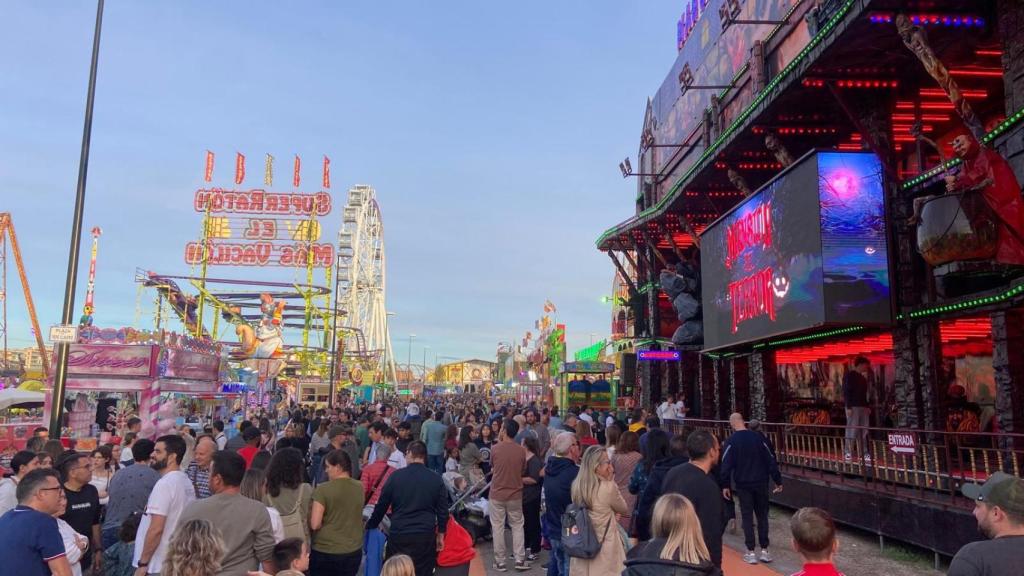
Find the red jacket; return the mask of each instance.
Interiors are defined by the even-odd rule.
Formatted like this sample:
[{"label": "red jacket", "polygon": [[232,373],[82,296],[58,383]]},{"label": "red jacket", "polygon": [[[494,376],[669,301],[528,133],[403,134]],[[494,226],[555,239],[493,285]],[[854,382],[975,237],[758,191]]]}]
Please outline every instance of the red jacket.
[{"label": "red jacket", "polygon": [[364,502],[368,505],[375,505],[379,499],[387,479],[394,471],[385,460],[379,460],[362,469],[361,480],[364,487]]}]

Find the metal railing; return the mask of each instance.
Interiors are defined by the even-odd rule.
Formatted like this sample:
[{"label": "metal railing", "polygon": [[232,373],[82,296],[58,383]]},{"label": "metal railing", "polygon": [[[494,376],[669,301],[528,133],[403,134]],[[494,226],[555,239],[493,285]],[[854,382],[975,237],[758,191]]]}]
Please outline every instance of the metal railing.
[{"label": "metal railing", "polygon": [[[800,425],[785,423],[762,423],[760,432],[770,441],[782,471],[787,474],[838,484],[850,485],[903,498],[962,508],[971,506],[959,493],[965,483],[983,483],[993,472],[1002,471],[1019,477],[1024,467],[1024,434],[947,432],[896,428],[850,427],[868,437],[862,454],[855,439],[846,439],[846,426],[828,425]],[[673,434],[687,434],[697,429],[708,430],[723,443],[733,431],[727,421],[688,419],[682,422],[670,421],[668,427]]]}]

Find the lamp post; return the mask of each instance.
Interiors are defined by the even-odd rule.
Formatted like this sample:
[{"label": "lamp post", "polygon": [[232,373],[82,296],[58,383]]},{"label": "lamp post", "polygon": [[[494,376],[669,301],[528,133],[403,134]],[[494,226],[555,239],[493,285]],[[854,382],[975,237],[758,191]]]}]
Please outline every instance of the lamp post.
[{"label": "lamp post", "polygon": [[[104,0],[98,0],[87,94],[79,168],[72,225],[64,299],[61,320],[62,325],[72,324],[78,266],[91,137],[94,102],[103,13]],[[68,366],[69,346],[66,342],[57,345],[56,371],[54,379],[49,429],[51,438],[61,438],[61,423],[64,407],[64,397]]]},{"label": "lamp post", "polygon": [[427,368],[426,363],[427,351],[431,348],[425,345],[423,348],[423,385],[425,386],[427,382]]},{"label": "lamp post", "polygon": [[407,390],[409,390],[411,395],[412,374],[411,363],[411,352],[412,340],[417,336],[414,334],[409,334],[408,339],[409,345],[408,343],[407,366],[408,371],[407,380]]},{"label": "lamp post", "polygon": [[398,390],[398,375],[395,369],[394,354],[392,347],[390,333],[390,318],[398,315],[394,312],[386,311],[385,336],[384,380],[385,385],[387,382],[387,373],[390,368],[394,382],[394,393],[397,394]]}]

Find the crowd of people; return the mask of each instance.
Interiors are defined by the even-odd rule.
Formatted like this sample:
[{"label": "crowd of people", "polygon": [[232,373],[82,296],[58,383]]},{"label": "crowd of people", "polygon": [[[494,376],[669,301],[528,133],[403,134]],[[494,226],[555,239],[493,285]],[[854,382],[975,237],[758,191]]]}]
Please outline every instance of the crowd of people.
[{"label": "crowd of people", "polygon": [[[721,575],[724,531],[743,525],[746,563],[772,562],[768,521],[769,494],[783,490],[773,444],[738,413],[729,418],[734,432],[722,443],[706,429],[684,432],[685,407],[669,398],[653,414],[639,408],[626,414],[581,407],[562,414],[556,407],[497,403],[487,397],[466,395],[421,403],[390,399],[375,405],[344,402],[329,410],[297,407],[246,415],[235,427],[216,420],[153,439],[139,438],[139,419],[129,419],[121,441],[86,453],[67,448],[41,430],[4,465],[12,474],[0,483],[0,537],[12,560],[0,564],[0,576],[149,576],[355,575],[422,576],[470,563],[475,543],[452,510],[468,495],[483,497],[495,556],[489,572],[531,571],[547,549],[545,570],[548,576],[673,574],[683,576]],[[837,546],[835,523],[825,511],[808,507],[791,517],[792,545],[807,562],[801,575],[839,575],[831,562]],[[1024,482],[1008,476],[1002,489],[970,495],[978,502],[976,516],[998,535],[1024,538]],[[1008,557],[1003,539],[996,555],[979,545],[956,556],[950,574],[991,574],[966,568]]]}]

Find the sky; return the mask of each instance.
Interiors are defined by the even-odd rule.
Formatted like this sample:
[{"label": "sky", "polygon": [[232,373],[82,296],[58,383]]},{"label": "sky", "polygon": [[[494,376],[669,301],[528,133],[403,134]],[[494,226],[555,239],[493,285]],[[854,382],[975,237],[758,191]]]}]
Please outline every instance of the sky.
[{"label": "sky", "polygon": [[[220,2],[143,2],[107,0],[104,17],[75,312],[76,321],[84,301],[91,227],[102,226],[96,282],[96,325],[152,328],[155,294],[134,284],[136,269],[189,275],[183,246],[199,237],[202,217],[191,207],[195,189],[202,187],[205,150],[217,154],[213,185],[232,188],[235,152],[248,157],[246,188],[262,188],[262,159],[267,152],[276,158],[274,191],[319,191],[321,158],[331,157],[331,193],[339,207],[351,184],[374,186],[386,225],[387,301],[397,359],[431,362],[473,357],[493,360],[496,345],[531,331],[547,299],[557,305],[556,321],[566,324],[569,354],[610,332],[610,309],[600,298],[610,293],[614,267],[593,243],[604,230],[634,213],[635,180],[622,178],[617,163],[637,150],[646,99],[656,91],[675,60],[675,24],[684,2],[664,0],[385,1]],[[61,318],[96,2],[6,2],[0,44],[0,210],[12,213],[42,331]],[[8,275],[8,337],[11,348],[31,345],[28,317],[11,257]],[[209,276],[288,281],[299,280],[290,269],[215,267]],[[292,188],[290,159],[297,154],[303,159],[303,186]],[[324,220],[325,238],[334,238],[341,221],[338,207]]]}]

